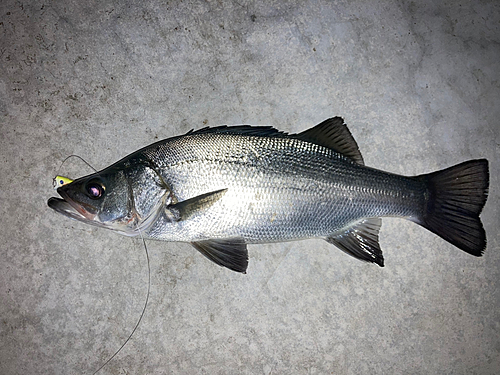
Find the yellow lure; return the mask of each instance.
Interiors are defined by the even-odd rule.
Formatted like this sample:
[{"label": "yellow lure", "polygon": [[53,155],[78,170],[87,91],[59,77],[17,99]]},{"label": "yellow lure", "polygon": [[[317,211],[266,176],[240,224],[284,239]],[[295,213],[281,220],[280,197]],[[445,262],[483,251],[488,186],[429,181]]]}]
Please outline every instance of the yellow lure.
[{"label": "yellow lure", "polygon": [[57,175],[53,180],[53,185],[54,189],[56,189],[62,186],[70,183],[74,181],[66,177]]}]

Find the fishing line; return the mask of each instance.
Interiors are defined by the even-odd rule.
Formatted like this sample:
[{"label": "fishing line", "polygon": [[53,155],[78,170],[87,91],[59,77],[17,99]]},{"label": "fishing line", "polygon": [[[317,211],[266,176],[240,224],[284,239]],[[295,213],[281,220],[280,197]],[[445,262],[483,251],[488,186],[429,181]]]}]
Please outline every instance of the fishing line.
[{"label": "fishing line", "polygon": [[[118,354],[125,346],[130,340],[140,324],[142,320],[146,310],[148,303],[150,294],[151,280],[151,276],[149,255],[146,243],[141,231],[137,226],[137,231],[138,231],[144,246],[147,261],[148,271],[148,286],[146,298],[144,306],[140,316],[137,322],[132,331],[125,341],[115,353],[92,374],[95,375],[117,356]],[[53,178],[54,186],[56,186],[56,178],[59,177],[59,173],[65,162],[72,157],[76,157],[82,161],[97,174],[97,170],[93,166],[84,159],[78,155],[72,154],[64,159],[59,167],[57,172],[56,177]]]},{"label": "fishing line", "polygon": [[58,169],[58,173],[56,174],[59,174],[59,172],[62,167],[67,160],[73,157],[80,159],[82,161],[90,168],[95,172],[97,172],[97,170],[89,163],[83,158],[78,155],[73,154],[71,155],[70,155],[63,160],[59,168]]},{"label": "fishing line", "polygon": [[140,316],[135,326],[129,336],[117,351],[92,374],[94,375],[96,374],[104,367],[120,352],[129,341],[135,332],[139,325],[145,313],[149,298],[150,292],[151,280],[150,264],[148,251],[144,237],[142,236],[142,232],[137,228],[141,238],[144,245],[147,260],[148,272],[148,287],[146,299],[144,307]]},{"label": "fishing line", "polygon": [[62,162],[57,171],[56,175],[53,179],[53,187],[56,188],[62,184],[65,179],[67,184],[68,183],[73,181],[72,180],[65,177],[61,179],[63,180],[59,185],[56,180],[60,177],[59,173],[63,166],[65,162],[69,159],[73,157],[75,157],[81,160],[82,161],[95,172],[97,172],[97,170],[89,163],[86,160],[79,156],[74,154],[65,158]]}]

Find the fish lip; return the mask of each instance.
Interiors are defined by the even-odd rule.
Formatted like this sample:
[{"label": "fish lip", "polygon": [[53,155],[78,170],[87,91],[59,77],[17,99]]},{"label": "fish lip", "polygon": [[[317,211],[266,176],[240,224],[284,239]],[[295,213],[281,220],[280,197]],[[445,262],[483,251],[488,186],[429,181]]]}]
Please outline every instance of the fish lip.
[{"label": "fish lip", "polygon": [[[63,199],[56,198],[58,203],[53,202],[52,204],[58,208],[51,207],[50,203],[52,198],[48,200],[49,207],[54,208],[58,212],[64,214],[68,213],[73,215],[76,213],[71,211],[67,210],[69,207],[64,205],[61,201],[67,202],[65,203],[70,206],[81,216],[80,220],[84,219],[85,220],[94,221],[96,217],[95,212],[94,214],[85,209],[84,205],[77,202],[70,198],[65,189],[59,188],[58,187],[57,192]],[[60,210],[56,209],[59,208]]]},{"label": "fish lip", "polygon": [[57,212],[63,215],[76,220],[83,221],[89,220],[78,211],[66,200],[54,197],[51,197],[47,202],[48,206]]},{"label": "fish lip", "polygon": [[82,208],[78,209],[79,205],[74,202],[72,205],[71,200],[67,200],[55,197],[51,197],[47,202],[48,206],[52,209],[61,214],[71,219],[85,223],[91,225],[99,227],[106,227],[127,236],[138,236],[138,230],[129,230],[117,228],[110,227],[103,223],[97,220],[88,219],[88,216],[95,217],[96,215],[87,215],[81,214]]},{"label": "fish lip", "polygon": [[47,203],[49,207],[53,209],[57,212],[71,219],[88,224],[94,226],[100,227],[104,227],[104,224],[99,221],[94,220],[90,220],[79,212],[76,208],[67,201],[66,200],[54,197],[50,197]]}]

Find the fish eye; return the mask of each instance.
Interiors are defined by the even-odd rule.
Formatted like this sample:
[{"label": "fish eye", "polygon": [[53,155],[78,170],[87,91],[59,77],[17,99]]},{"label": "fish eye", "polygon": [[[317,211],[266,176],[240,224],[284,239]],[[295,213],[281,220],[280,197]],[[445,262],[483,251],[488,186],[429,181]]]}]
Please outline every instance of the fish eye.
[{"label": "fish eye", "polygon": [[104,186],[101,182],[94,180],[91,181],[87,183],[85,188],[88,195],[91,199],[97,199],[101,198],[104,194],[105,190]]}]

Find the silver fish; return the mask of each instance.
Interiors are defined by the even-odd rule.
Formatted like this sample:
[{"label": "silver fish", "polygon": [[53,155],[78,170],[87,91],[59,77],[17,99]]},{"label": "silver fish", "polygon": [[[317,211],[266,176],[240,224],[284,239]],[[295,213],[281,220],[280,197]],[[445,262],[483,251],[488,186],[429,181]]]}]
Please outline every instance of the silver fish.
[{"label": "silver fish", "polygon": [[248,261],[247,244],[289,241],[311,238],[323,238],[354,257],[383,266],[384,260],[377,240],[382,217],[401,217],[421,225],[467,253],[480,257],[486,246],[486,236],[479,216],[486,201],[489,182],[488,161],[484,159],[468,161],[441,171],[412,177],[401,176],[366,167],[354,139],[341,118],[335,117],[301,133],[287,134],[270,127],[241,126],[206,128],[157,142],[133,153],[101,171],[78,179],[56,189],[61,198],[49,198],[48,207],[70,218],[116,231],[127,236],[138,236],[140,231],[145,238],[168,241],[190,242],[205,256],[218,264],[239,272],[246,272]]}]

